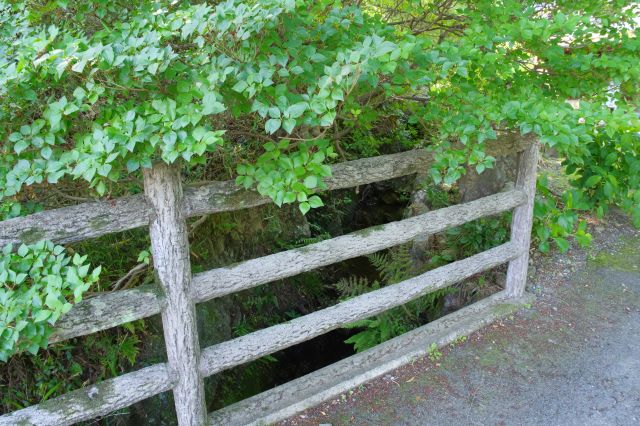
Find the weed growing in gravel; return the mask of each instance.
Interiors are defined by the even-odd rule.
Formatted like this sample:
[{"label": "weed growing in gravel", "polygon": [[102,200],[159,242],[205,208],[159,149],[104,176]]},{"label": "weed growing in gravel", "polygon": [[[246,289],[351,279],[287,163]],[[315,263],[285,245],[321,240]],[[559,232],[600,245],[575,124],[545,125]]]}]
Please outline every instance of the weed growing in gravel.
[{"label": "weed growing in gravel", "polygon": [[436,343],[432,343],[429,348],[428,351],[428,356],[431,361],[435,362],[439,360],[443,355],[438,346]]}]

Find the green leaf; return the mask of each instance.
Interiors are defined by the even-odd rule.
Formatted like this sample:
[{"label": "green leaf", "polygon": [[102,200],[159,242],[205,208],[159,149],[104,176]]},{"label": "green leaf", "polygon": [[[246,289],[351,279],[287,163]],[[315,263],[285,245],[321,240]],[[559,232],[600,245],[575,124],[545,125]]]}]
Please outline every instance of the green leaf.
[{"label": "green leaf", "polygon": [[588,188],[591,188],[598,184],[601,181],[602,177],[603,176],[597,175],[593,175],[587,179],[584,185]]},{"label": "green leaf", "polygon": [[109,65],[113,64],[115,58],[113,49],[111,45],[106,45],[108,46],[105,46],[102,52],[102,54],[105,60]]},{"label": "green leaf", "polygon": [[312,189],[316,188],[318,184],[318,177],[314,175],[309,175],[311,176],[307,176],[304,180],[304,184],[307,188]]},{"label": "green leaf", "polygon": [[98,195],[103,196],[106,192],[107,188],[105,183],[103,182],[105,181],[100,180],[97,184],[95,188],[96,191]]},{"label": "green leaf", "polygon": [[296,193],[291,191],[289,192],[287,192],[284,197],[284,203],[286,204],[290,204],[296,201]]},{"label": "green leaf", "polygon": [[273,106],[268,108],[268,113],[271,118],[279,118],[281,117],[281,113],[280,109],[276,106]]},{"label": "green leaf", "polygon": [[218,101],[216,96],[213,92],[208,92],[203,98],[203,108],[202,112],[204,115],[217,114],[222,112],[226,110],[226,107],[222,103]]},{"label": "green leaf", "polygon": [[308,202],[311,208],[318,208],[324,206],[323,202],[322,201],[319,197],[314,195],[309,198]]},{"label": "green leaf", "polygon": [[66,68],[70,62],[69,58],[64,60],[60,61],[56,67],[56,71],[58,78],[60,78],[66,69]]},{"label": "green leaf", "polygon": [[299,117],[303,115],[307,108],[308,104],[308,103],[304,102],[300,102],[292,105],[287,108],[286,113],[289,117],[294,119]]},{"label": "green leaf", "polygon": [[306,214],[311,208],[308,202],[303,202],[299,204],[299,209],[303,215],[307,215]]},{"label": "green leaf", "polygon": [[280,119],[269,119],[265,124],[265,131],[270,134],[271,134],[275,133],[281,126],[281,122],[282,123]]},{"label": "green leaf", "polygon": [[538,247],[541,252],[544,253],[548,253],[550,249],[548,241],[544,241],[540,243]]},{"label": "green leaf", "polygon": [[612,152],[608,154],[605,159],[605,165],[609,166],[613,164],[617,159],[618,155],[616,152]]},{"label": "green leaf", "polygon": [[207,132],[207,130],[203,127],[197,127],[192,131],[192,135],[195,140],[197,141],[201,141]]},{"label": "green leaf", "polygon": [[183,80],[177,82],[177,89],[179,93],[188,93],[191,89],[191,82]]},{"label": "green leaf", "polygon": [[86,65],[87,61],[83,59],[77,62],[72,66],[71,70],[78,73],[82,73]]},{"label": "green leaf", "polygon": [[46,320],[50,317],[52,312],[50,310],[42,309],[44,310],[40,310],[35,316],[33,320],[35,322],[42,322]]},{"label": "green leaf", "polygon": [[35,343],[27,346],[27,351],[33,355],[35,355],[38,353],[40,346],[37,344]]},{"label": "green leaf", "polygon": [[14,144],[14,150],[16,154],[20,154],[21,153],[26,149],[28,148],[29,144],[28,142],[24,140],[20,140]]},{"label": "green leaf", "polygon": [[282,121],[282,127],[288,134],[292,134],[291,133],[294,128],[296,124],[296,120],[291,118],[287,118]]},{"label": "green leaf", "polygon": [[569,248],[570,247],[569,243],[566,239],[562,238],[554,238],[554,240],[557,245],[559,249],[562,253],[566,252]]},{"label": "green leaf", "polygon": [[522,123],[520,126],[520,130],[521,134],[525,135],[531,132],[532,131],[532,127],[530,124],[526,123]]},{"label": "green leaf", "polygon": [[606,197],[610,198],[612,197],[614,193],[614,189],[613,185],[610,182],[606,181],[603,187],[603,191]]},{"label": "green leaf", "polygon": [[208,131],[205,135],[202,140],[202,142],[209,146],[216,145],[221,145],[223,144],[223,140],[221,136],[222,133],[219,131]]},{"label": "green leaf", "polygon": [[127,170],[130,173],[135,171],[139,169],[140,168],[140,164],[138,160],[131,158],[133,159],[129,159],[126,164]]},{"label": "green leaf", "polygon": [[147,71],[151,74],[155,76],[157,72],[159,67],[159,63],[155,62],[153,63],[152,63],[147,67]]},{"label": "green leaf", "polygon": [[329,111],[321,117],[320,122],[320,126],[327,127],[333,124],[334,121],[336,116],[336,111]]},{"label": "green leaf", "polygon": [[232,87],[232,91],[233,90],[240,93],[246,90],[248,86],[248,84],[246,81],[242,80],[240,80]]},{"label": "green leaf", "polygon": [[27,245],[23,244],[18,248],[18,250],[17,252],[19,256],[24,257],[26,256],[29,251],[29,249]]}]

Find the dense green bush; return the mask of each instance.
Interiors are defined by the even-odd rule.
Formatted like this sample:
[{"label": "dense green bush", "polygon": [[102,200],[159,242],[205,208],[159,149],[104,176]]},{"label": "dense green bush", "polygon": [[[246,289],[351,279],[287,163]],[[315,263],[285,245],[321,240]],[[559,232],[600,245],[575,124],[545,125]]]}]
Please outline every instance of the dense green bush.
[{"label": "dense green bush", "polygon": [[[240,165],[238,182],[272,197],[278,203],[305,201],[330,171],[322,165],[335,154],[326,140],[335,123],[355,127],[368,104],[362,96],[375,92],[388,102],[402,102],[410,120],[428,129],[431,144],[442,154],[432,176],[452,183],[463,174],[467,163],[481,171],[493,163],[483,152],[483,142],[496,136],[497,131],[535,132],[546,145],[556,146],[583,175],[577,187],[587,192],[600,181],[609,202],[616,192],[630,210],[636,211],[634,182],[612,180],[616,152],[635,171],[638,121],[632,111],[637,107],[638,52],[640,41],[635,37],[637,3],[613,0],[602,8],[599,1],[557,2],[556,6],[509,0],[497,5],[485,0],[451,5],[448,26],[438,14],[431,18],[449,31],[438,33],[384,22],[384,2],[357,7],[335,3],[282,0],[243,2],[229,0],[215,6],[205,3],[140,1],[133,7],[122,2],[91,2],[53,1],[31,4],[3,2],[0,7],[2,64],[0,117],[3,148],[0,157],[0,179],[4,198],[18,193],[23,186],[46,181],[53,184],[66,176],[85,179],[102,195],[108,191],[107,183],[151,164],[152,160],[201,162],[223,142],[223,133],[236,122],[249,123],[249,138],[261,139],[265,152],[253,166]],[[420,2],[413,1],[395,9],[395,15],[408,15]],[[618,101],[614,113],[604,105],[609,95]],[[417,93],[426,95],[428,103],[405,100]],[[580,106],[575,110],[566,100],[578,98]],[[591,159],[598,167],[577,168]],[[619,89],[615,94],[606,92],[613,82]],[[594,158],[592,144],[604,149]],[[304,208],[322,204],[316,198]],[[452,147],[458,140],[464,147]]]}]

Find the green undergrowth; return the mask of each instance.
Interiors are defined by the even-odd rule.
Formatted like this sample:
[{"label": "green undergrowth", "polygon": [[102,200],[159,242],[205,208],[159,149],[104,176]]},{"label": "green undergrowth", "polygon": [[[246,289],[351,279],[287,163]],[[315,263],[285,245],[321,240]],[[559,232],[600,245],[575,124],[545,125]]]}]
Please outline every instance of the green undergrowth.
[{"label": "green undergrowth", "polygon": [[[23,353],[15,355],[0,365],[0,412],[14,411],[55,397],[90,384],[114,377],[132,369],[136,365],[145,340],[148,335],[148,328],[145,321],[137,321],[105,331],[51,345],[46,350],[40,350],[37,354]],[[72,256],[76,253],[85,253],[92,262],[104,265],[99,281],[95,283],[85,292],[84,297],[89,297],[98,292],[111,290],[114,283],[128,272],[136,263],[140,250],[144,250],[148,245],[148,239],[143,232],[137,230],[123,233],[116,236],[105,236],[95,240],[66,246],[65,255]],[[123,288],[133,287],[149,280],[150,273],[142,273],[135,280],[126,282]]]}]

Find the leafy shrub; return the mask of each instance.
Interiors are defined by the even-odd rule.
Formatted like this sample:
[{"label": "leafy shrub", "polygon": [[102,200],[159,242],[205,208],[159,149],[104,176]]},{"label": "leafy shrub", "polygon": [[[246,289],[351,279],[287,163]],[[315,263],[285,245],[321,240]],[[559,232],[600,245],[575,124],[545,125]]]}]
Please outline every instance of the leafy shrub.
[{"label": "leafy shrub", "polygon": [[[594,209],[617,202],[638,217],[638,181],[621,177],[619,172],[634,175],[638,168],[635,149],[640,122],[635,115],[638,93],[637,4],[625,1],[552,2],[537,6],[516,0],[496,4],[490,0],[449,2],[443,8],[415,7],[415,2],[402,2],[392,9],[379,2],[360,2],[356,5],[302,0],[223,1],[217,4],[144,0],[136,2],[98,0],[93,2],[51,0],[39,2],[0,2],[0,198],[15,195],[27,185],[58,182],[67,177],[86,180],[101,195],[109,191],[109,185],[157,160],[201,164],[227,140],[243,151],[249,145],[264,153],[234,164],[240,184],[270,197],[277,203],[299,203],[303,212],[323,204],[311,194],[321,188],[336,146],[368,153],[376,152],[376,139],[371,137],[374,122],[408,122],[408,146],[434,145],[437,162],[431,171],[432,180],[452,184],[465,173],[467,164],[481,171],[492,166],[494,159],[485,153],[485,142],[504,132],[535,133],[544,144],[555,147],[580,177],[575,183]],[[610,97],[618,107],[613,113],[605,104]],[[577,109],[566,102],[577,99]]]},{"label": "leafy shrub", "polygon": [[585,247],[591,243],[592,236],[587,231],[587,224],[585,220],[579,218],[579,213],[590,210],[591,205],[584,195],[579,191],[574,189],[563,192],[560,196],[549,190],[546,176],[542,176],[538,179],[536,200],[534,207],[534,230],[533,237],[540,251],[546,254],[551,248],[551,242],[562,252],[568,251],[570,245],[567,237],[572,236],[580,246]]},{"label": "leafy shrub", "polygon": [[[0,151],[0,198],[17,194],[24,186],[46,182],[53,184],[66,177],[87,180],[100,196],[107,192],[107,185],[160,159],[170,164],[179,160],[193,164],[204,163],[206,154],[223,144],[222,137],[231,120],[249,122],[251,131],[257,127],[266,152],[254,166],[238,167],[239,183],[247,187],[257,186],[259,192],[272,198],[277,204],[299,202],[302,212],[322,205],[320,199],[311,195],[331,171],[323,163],[335,155],[324,133],[333,126],[340,105],[361,80],[370,88],[377,86],[378,76],[393,72],[400,57],[406,57],[415,44],[391,42],[392,30],[365,16],[355,7],[336,8],[291,0],[269,0],[246,2],[229,0],[217,5],[142,1],[134,8],[102,1],[87,5],[82,2],[50,2],[49,12],[64,13],[66,25],[46,24],[45,14],[37,16],[38,7],[0,1],[0,19],[5,27],[0,34],[0,96],[0,124],[0,139],[7,141]],[[302,141],[289,147],[275,142],[278,138]],[[87,25],[86,18],[99,17],[100,26]],[[29,114],[12,112],[25,107]],[[311,130],[321,128],[319,134],[309,135]]]},{"label": "leafy shrub", "polygon": [[446,230],[441,234],[443,237],[439,247],[432,252],[429,262],[433,266],[438,266],[470,256],[490,249],[506,242],[509,238],[509,228],[511,217],[511,213],[507,212],[500,215],[478,219]]},{"label": "leafy shrub", "polygon": [[83,293],[98,280],[102,268],[98,267],[90,271],[90,265],[86,263],[86,257],[76,254],[72,257],[66,255],[64,248],[49,242],[42,241],[33,245],[21,245],[15,253],[11,244],[3,247],[0,265],[0,360],[5,361],[14,353],[26,350],[34,354],[41,348],[46,348],[48,338],[52,331],[52,327],[61,315],[69,311],[74,303],[81,301]]}]

